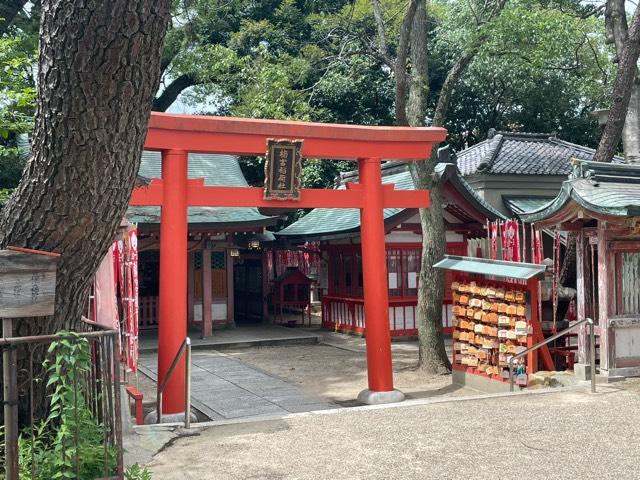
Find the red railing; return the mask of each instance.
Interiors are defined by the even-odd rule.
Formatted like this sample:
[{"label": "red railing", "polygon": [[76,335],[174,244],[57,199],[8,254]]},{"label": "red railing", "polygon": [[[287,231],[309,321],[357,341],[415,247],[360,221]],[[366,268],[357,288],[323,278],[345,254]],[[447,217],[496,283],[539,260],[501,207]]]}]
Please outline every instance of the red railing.
[{"label": "red railing", "polygon": [[[364,299],[324,295],[321,300],[322,308],[322,326],[328,329],[345,332],[364,334],[365,330]],[[417,298],[406,297],[400,298],[389,297],[389,324],[392,337],[396,337],[417,335]],[[450,305],[443,305],[443,330],[449,334],[452,326],[450,320]]]},{"label": "red railing", "polygon": [[158,319],[159,297],[155,296],[141,296],[139,299],[139,329],[154,329],[158,327]]}]

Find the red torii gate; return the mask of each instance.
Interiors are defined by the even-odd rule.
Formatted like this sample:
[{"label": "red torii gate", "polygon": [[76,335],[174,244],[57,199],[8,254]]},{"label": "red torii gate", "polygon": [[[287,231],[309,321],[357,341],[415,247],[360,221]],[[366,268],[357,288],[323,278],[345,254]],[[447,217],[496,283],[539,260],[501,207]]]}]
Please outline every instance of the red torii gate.
[{"label": "red torii gate", "polygon": [[[162,382],[179,347],[187,334],[187,207],[193,206],[263,207],[280,208],[358,208],[361,212],[361,225],[368,378],[368,388],[358,397],[369,404],[403,400],[403,394],[394,390],[388,312],[388,297],[383,208],[422,208],[430,206],[428,191],[395,191],[393,185],[381,184],[381,159],[424,160],[429,158],[432,145],[445,140],[446,130],[439,128],[379,127],[268,120],[152,113],[144,149],[160,151],[162,156],[162,180],[152,180],[150,186],[134,189],[129,205],[144,206],[161,206],[160,245],[160,280],[158,351],[158,384]],[[349,184],[347,190],[301,189],[299,200],[263,200],[263,188],[205,186],[202,179],[187,179],[188,152],[246,155],[264,155],[269,138],[277,139],[304,140],[302,158],[358,160],[359,184]],[[185,389],[184,368],[177,368],[166,387],[163,404],[163,414],[183,412]]]}]

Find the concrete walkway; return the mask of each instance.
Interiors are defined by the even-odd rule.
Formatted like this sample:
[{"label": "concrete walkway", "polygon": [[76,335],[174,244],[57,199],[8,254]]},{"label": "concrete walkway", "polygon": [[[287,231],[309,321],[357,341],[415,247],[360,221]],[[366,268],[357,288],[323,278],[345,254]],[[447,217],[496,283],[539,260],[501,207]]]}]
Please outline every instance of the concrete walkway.
[{"label": "concrete walkway", "polygon": [[600,479],[634,480],[638,478],[638,447],[640,443],[640,387],[623,382],[617,386],[600,387],[597,394],[564,390],[553,393],[481,398],[434,403],[343,409],[250,423],[219,425],[200,431],[198,436],[180,439],[154,457],[150,465],[154,478],[207,480],[260,479],[296,480],[337,479],[345,480],[384,479],[420,480],[433,479]]},{"label": "concrete walkway", "polygon": [[[254,367],[249,366],[237,359],[218,352],[192,354],[192,405],[213,420],[234,419],[268,415],[279,415],[325,409],[336,408],[335,404],[319,397],[306,394],[298,387]],[[153,354],[141,354],[140,359],[140,370],[155,380],[157,375],[157,357]]]}]

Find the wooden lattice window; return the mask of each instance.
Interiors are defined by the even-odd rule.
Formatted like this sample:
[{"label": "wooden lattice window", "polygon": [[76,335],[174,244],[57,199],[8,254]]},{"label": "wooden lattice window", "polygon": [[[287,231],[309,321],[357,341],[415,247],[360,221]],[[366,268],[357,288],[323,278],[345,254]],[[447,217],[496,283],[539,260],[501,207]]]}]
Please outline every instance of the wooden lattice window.
[{"label": "wooden lattice window", "polygon": [[[211,251],[211,292],[213,298],[226,298],[227,292],[226,255],[224,251]],[[195,298],[202,299],[202,260],[203,258],[201,250],[194,252],[194,294]]]},{"label": "wooden lattice window", "polygon": [[616,294],[617,292],[616,311],[617,315],[626,316],[636,316],[640,314],[640,252],[636,251],[634,252],[621,252],[616,254]]},{"label": "wooden lattice window", "polygon": [[211,268],[214,269],[225,269],[226,262],[225,259],[225,252],[221,251],[213,251],[211,254]]}]

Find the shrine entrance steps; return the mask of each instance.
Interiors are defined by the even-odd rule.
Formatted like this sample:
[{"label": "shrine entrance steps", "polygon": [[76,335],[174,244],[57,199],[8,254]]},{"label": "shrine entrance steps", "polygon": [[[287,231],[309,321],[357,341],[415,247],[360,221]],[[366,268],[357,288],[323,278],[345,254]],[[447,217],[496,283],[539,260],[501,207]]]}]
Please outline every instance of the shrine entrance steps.
[{"label": "shrine entrance steps", "polygon": [[[295,329],[274,325],[252,325],[250,326],[241,326],[234,328],[215,329],[211,337],[200,338],[200,331],[189,331],[193,350],[217,350],[215,351],[243,348],[267,346],[318,344],[319,336],[313,332],[300,329]],[[158,349],[158,341],[157,330],[142,332],[140,336],[140,353],[155,353]]]}]

